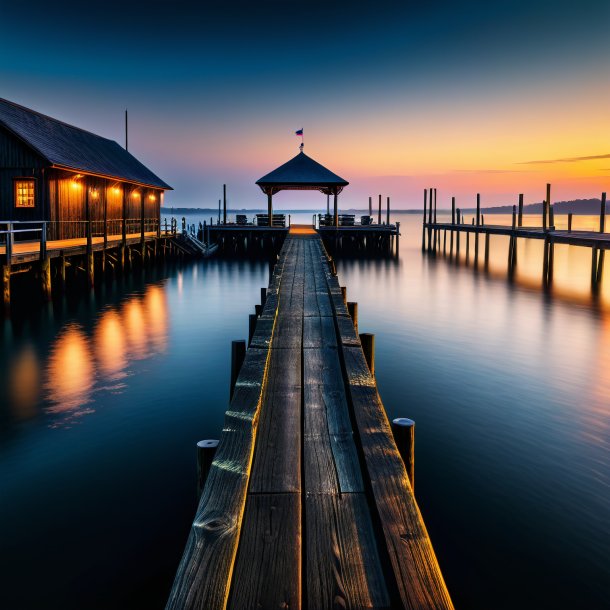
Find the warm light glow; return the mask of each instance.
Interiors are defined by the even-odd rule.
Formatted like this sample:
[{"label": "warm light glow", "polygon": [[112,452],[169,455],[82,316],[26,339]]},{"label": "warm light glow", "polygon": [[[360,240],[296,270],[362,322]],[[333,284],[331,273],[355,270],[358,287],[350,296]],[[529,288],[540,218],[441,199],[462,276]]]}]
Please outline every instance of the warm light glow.
[{"label": "warm light glow", "polygon": [[149,200],[151,201],[155,201],[156,200],[156,196],[154,194],[150,194],[149,196]]},{"label": "warm light glow", "polygon": [[38,399],[39,389],[39,380],[40,376],[39,363],[35,352],[32,347],[26,347],[16,358],[13,363],[11,369],[9,390],[14,410],[15,416],[20,419],[28,419],[36,415],[36,407]]},{"label": "warm light glow", "polygon": [[80,410],[82,406],[90,401],[90,392],[93,385],[94,367],[87,337],[80,327],[76,325],[70,325],[58,338],[51,353],[48,364],[46,386],[48,390],[49,398],[54,405],[48,409],[54,413]]},{"label": "warm light glow", "polygon": [[132,196],[138,198],[140,197],[140,195],[139,191],[135,190],[132,192]]},{"label": "warm light glow", "polygon": [[119,195],[121,193],[121,189],[120,188],[115,186],[114,188],[113,186],[113,192],[115,195]]},{"label": "warm light glow", "polygon": [[102,315],[100,319],[94,335],[94,347],[99,364],[100,372],[107,376],[108,379],[115,381],[127,375],[124,370],[127,364],[125,339],[122,324],[121,316],[114,310],[108,310]]},{"label": "warm light glow", "polygon": [[99,194],[98,190],[94,188],[95,189],[91,189],[91,196],[93,199],[97,199],[99,198]]}]

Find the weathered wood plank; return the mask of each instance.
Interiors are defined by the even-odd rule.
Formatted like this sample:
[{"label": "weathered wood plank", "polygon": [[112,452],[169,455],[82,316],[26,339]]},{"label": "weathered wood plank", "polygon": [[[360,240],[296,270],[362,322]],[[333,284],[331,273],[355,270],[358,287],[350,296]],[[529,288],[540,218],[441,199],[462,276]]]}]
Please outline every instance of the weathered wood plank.
[{"label": "weathered wood plank", "polygon": [[307,493],[335,493],[360,492],[364,490],[358,457],[352,435],[351,425],[337,349],[333,348],[304,349],[303,359],[304,425],[304,453],[305,487]]},{"label": "weathered wood plank", "polygon": [[284,608],[297,609],[301,608],[301,494],[249,494],[233,577],[230,600],[228,606],[229,610],[250,610],[260,608]]},{"label": "weathered wood plank", "polygon": [[390,603],[380,562],[366,499],[363,493],[338,495],[308,495],[306,499],[306,582],[308,607],[318,609],[335,608],[358,609],[371,608],[375,609],[390,608]]},{"label": "weathered wood plank", "polygon": [[268,379],[260,411],[258,432],[250,483],[249,493],[267,493],[300,492],[301,486],[301,394],[302,390],[301,361],[301,347],[290,349],[278,349],[274,347],[271,351],[268,368]]},{"label": "weathered wood plank", "polygon": [[337,347],[337,340],[334,319],[333,317],[314,317],[312,316],[303,318],[303,349],[312,348],[333,347]]},{"label": "weathered wood plank", "polygon": [[361,348],[342,346],[348,381],[348,388],[371,488],[401,600],[404,608],[449,609],[453,607],[422,517],[412,492],[406,471],[392,436],[391,429],[374,381],[370,374]]}]

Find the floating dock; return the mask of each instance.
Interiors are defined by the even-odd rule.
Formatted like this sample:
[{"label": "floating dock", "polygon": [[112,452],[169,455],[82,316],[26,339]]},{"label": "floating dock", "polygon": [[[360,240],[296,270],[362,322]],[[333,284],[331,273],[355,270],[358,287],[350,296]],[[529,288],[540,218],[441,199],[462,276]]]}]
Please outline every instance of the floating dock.
[{"label": "floating dock", "polygon": [[234,372],[235,382],[221,435],[166,608],[237,609],[272,608],[425,608],[448,609],[453,607],[414,495],[411,452],[398,446],[376,387],[371,336],[357,334],[357,306],[345,302],[345,290],[340,287],[333,260],[328,256],[321,238],[313,229],[301,229],[287,234],[277,261],[242,364]]}]

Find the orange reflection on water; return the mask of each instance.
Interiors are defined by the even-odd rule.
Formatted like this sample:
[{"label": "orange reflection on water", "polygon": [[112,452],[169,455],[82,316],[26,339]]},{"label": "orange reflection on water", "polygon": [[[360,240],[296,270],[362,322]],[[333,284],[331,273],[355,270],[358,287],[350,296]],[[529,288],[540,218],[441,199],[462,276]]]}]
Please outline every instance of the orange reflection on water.
[{"label": "orange reflection on water", "polygon": [[[49,359],[46,366],[45,396],[50,402],[49,412],[55,414],[69,414],[64,423],[72,421],[74,417],[93,412],[92,408],[82,408],[92,402],[92,395],[97,390],[110,389],[116,392],[122,388],[115,383],[127,376],[130,361],[143,359],[165,351],[167,344],[168,311],[165,292],[162,287],[152,285],[148,287],[143,295],[132,296],[121,304],[118,309],[107,309],[100,314],[90,335],[80,325],[72,323],[64,327],[51,347]],[[23,401],[15,400],[15,404],[26,404],[27,388],[35,385],[33,381],[39,366],[33,353],[30,358],[16,363],[22,372],[12,376],[18,389],[22,394]],[[37,394],[29,398],[31,404],[36,405]],[[106,382],[114,382],[109,386]]]},{"label": "orange reflection on water", "polygon": [[90,401],[90,392],[93,386],[95,369],[89,340],[81,328],[74,324],[69,324],[58,337],[52,347],[47,368],[47,385],[48,397],[52,404],[48,411],[54,413],[68,412],[78,409]]},{"label": "orange reflection on water", "polygon": [[19,419],[28,419],[36,415],[36,408],[39,396],[40,372],[39,364],[34,349],[30,346],[26,346],[12,363],[9,379],[9,393],[16,417]]},{"label": "orange reflection on water", "polygon": [[101,317],[94,333],[94,345],[100,373],[111,380],[116,380],[125,376],[124,370],[127,364],[126,353],[126,344],[121,317],[117,311],[113,310],[107,310]]}]

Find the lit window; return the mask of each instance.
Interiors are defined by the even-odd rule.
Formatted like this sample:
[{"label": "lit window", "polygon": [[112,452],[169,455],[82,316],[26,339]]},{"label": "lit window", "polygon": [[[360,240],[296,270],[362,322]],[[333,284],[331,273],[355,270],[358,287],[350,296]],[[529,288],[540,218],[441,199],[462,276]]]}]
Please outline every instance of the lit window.
[{"label": "lit window", "polygon": [[35,207],[35,180],[21,179],[15,181],[15,206],[19,208],[31,208]]}]

